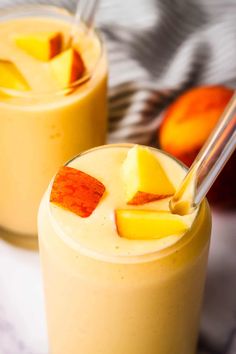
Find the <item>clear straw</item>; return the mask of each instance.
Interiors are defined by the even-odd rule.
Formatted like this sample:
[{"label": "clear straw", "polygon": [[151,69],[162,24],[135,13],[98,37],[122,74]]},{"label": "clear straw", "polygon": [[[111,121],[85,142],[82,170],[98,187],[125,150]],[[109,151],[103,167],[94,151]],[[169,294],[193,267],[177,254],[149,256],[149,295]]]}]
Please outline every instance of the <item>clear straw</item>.
[{"label": "clear straw", "polygon": [[235,149],[236,145],[236,90],[233,96],[222,115],[222,116],[214,130],[196,158],[179,188],[173,197],[170,202],[170,208],[172,212],[181,215],[191,212],[199,205],[207,193]]},{"label": "clear straw", "polygon": [[77,32],[79,26],[82,21],[86,26],[86,30],[88,31],[93,27],[96,13],[98,8],[99,2],[99,0],[78,0],[74,20],[71,29],[70,35],[66,47],[67,48],[71,47],[73,43],[73,40]]}]

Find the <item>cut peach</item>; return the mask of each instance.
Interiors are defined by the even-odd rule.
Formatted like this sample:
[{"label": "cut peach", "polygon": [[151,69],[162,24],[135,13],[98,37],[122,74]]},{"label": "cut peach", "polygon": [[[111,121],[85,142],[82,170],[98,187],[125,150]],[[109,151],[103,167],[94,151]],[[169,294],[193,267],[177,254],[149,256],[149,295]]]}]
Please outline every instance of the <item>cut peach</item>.
[{"label": "cut peach", "polygon": [[75,49],[71,48],[67,50],[60,54],[50,61],[50,65],[54,76],[57,80],[61,87],[61,88],[65,88],[67,87],[74,82],[81,78],[85,70],[85,67],[82,59],[80,55]]},{"label": "cut peach", "polygon": [[119,209],[115,211],[115,216],[117,231],[120,236],[128,239],[137,240],[142,240],[157,239],[173,235],[181,235],[188,229],[188,225],[186,224],[181,216],[172,214],[167,212],[161,212],[149,210],[139,210],[123,209]]},{"label": "cut peach", "polygon": [[83,172],[73,168],[69,167],[62,167],[56,176],[52,188],[50,198],[50,202],[54,203],[76,214],[81,217],[86,217],[90,216],[97,206],[105,191],[105,188],[103,184],[95,178]]},{"label": "cut peach", "polygon": [[157,158],[148,148],[137,145],[130,149],[122,166],[122,174],[126,189],[126,199],[128,204],[133,205],[140,205],[173,195],[175,191],[174,187]]},{"label": "cut peach", "polygon": [[0,87],[2,88],[20,91],[26,91],[30,89],[29,85],[28,84],[14,63],[11,62],[6,60],[0,60]]},{"label": "cut peach", "polygon": [[52,58],[60,53],[62,49],[62,37],[61,33],[49,32],[50,33],[36,33],[18,36],[15,39],[17,46],[33,57],[42,61],[48,61]]}]

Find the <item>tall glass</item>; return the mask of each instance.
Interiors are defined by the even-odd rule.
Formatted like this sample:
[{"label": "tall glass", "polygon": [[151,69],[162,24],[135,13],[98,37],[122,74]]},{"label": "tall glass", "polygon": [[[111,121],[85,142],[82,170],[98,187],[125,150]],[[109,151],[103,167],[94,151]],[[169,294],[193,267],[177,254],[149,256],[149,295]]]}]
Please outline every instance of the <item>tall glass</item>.
[{"label": "tall glass", "polygon": [[[93,44],[95,49],[93,60],[95,64],[90,70],[87,75],[63,90],[54,91],[48,87],[41,92],[11,92],[11,97],[0,96],[0,164],[1,168],[0,179],[0,226],[3,234],[4,229],[16,234],[16,238],[25,236],[30,239],[37,234],[37,211],[41,197],[50,180],[60,166],[73,156],[89,148],[103,144],[106,138],[107,116],[107,105],[106,101],[107,89],[107,66],[106,55],[101,39],[93,30],[88,36],[88,44],[84,40],[81,54],[87,65],[92,56],[86,58],[87,48],[90,52]],[[17,48],[14,42],[14,36],[20,33],[31,33],[53,30],[62,28],[65,37],[69,35],[73,16],[65,10],[56,7],[32,5],[13,8],[0,12],[0,59],[10,60],[16,64],[23,74],[28,72],[28,78],[42,84],[42,73],[46,72],[48,63],[41,63],[35,60],[28,64],[27,54]],[[0,88],[0,93],[4,92],[4,88]],[[23,62],[27,60],[27,64]]]},{"label": "tall glass", "polygon": [[[50,185],[40,205],[38,222],[41,257],[45,288],[50,354],[78,353],[89,354],[99,353],[110,354],[195,354],[202,299],[204,287],[211,227],[211,219],[208,205],[206,201],[201,204],[190,229],[176,242],[156,251],[153,243],[153,250],[148,243],[143,244],[150,250],[142,253],[142,243],[126,240],[128,250],[125,255],[115,255],[114,252],[120,252],[115,245],[111,255],[106,251],[110,245],[104,245],[104,240],[109,240],[109,236],[102,231],[104,221],[101,213],[100,224],[91,224],[90,230],[94,244],[88,233],[84,236],[79,228],[73,231],[70,225],[62,226],[64,221],[56,218],[49,200],[51,187]],[[70,162],[69,166],[79,166],[80,158],[87,159],[97,151],[115,153],[120,150],[127,150],[129,146],[110,145],[87,151]],[[185,168],[163,152],[153,150],[169,163],[174,163],[183,169]],[[113,173],[114,169],[110,169],[106,165],[106,172],[102,172],[101,167],[97,166],[101,175]],[[96,166],[85,164],[89,171],[96,170]],[[119,188],[113,187],[113,193],[122,194]],[[134,247],[139,247],[139,254],[133,255]],[[117,180],[114,176],[109,180],[116,185]],[[120,161],[119,155],[114,155],[114,161]],[[106,186],[108,191],[112,188],[107,182]],[[107,219],[111,220],[112,216],[108,213]]]}]

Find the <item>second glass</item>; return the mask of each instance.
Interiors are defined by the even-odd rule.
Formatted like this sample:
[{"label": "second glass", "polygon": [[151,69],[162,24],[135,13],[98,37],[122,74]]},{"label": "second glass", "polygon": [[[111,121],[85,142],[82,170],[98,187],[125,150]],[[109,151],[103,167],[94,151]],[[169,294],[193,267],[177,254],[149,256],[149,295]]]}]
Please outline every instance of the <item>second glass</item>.
[{"label": "second glass", "polygon": [[0,59],[13,62],[28,81],[32,89],[19,96],[17,92],[11,98],[0,94],[0,163],[1,167],[0,182],[0,227],[15,233],[29,236],[37,234],[36,221],[37,209],[44,190],[60,165],[64,163],[73,156],[86,149],[103,144],[106,136],[107,108],[106,100],[107,92],[107,67],[106,54],[100,39],[94,31],[83,37],[82,41],[78,36],[78,44],[82,58],[90,71],[87,78],[77,82],[73,86],[61,91],[56,91],[47,85],[45,77],[48,73],[48,63],[34,59],[15,46],[14,35],[42,32],[61,32],[66,43],[73,17],[63,9],[41,6],[25,6],[27,7],[14,9],[0,13],[0,34],[2,39],[0,45]]}]

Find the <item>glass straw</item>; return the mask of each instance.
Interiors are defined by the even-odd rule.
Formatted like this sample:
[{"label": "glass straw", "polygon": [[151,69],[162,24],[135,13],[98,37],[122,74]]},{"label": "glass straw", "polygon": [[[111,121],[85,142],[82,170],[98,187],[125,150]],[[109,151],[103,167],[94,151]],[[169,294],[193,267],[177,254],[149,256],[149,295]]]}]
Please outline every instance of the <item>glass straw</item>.
[{"label": "glass straw", "polygon": [[170,208],[172,212],[181,215],[192,212],[201,202],[207,193],[235,149],[236,145],[236,90],[235,92],[222,115],[222,116],[214,130],[197,156],[177,191],[170,201]]},{"label": "glass straw", "polygon": [[86,30],[89,31],[93,26],[99,2],[99,0],[78,0],[78,1],[75,14],[73,23],[72,25],[70,34],[69,39],[66,45],[66,49],[72,46],[74,37],[75,37],[80,22],[82,22],[86,24]]}]

